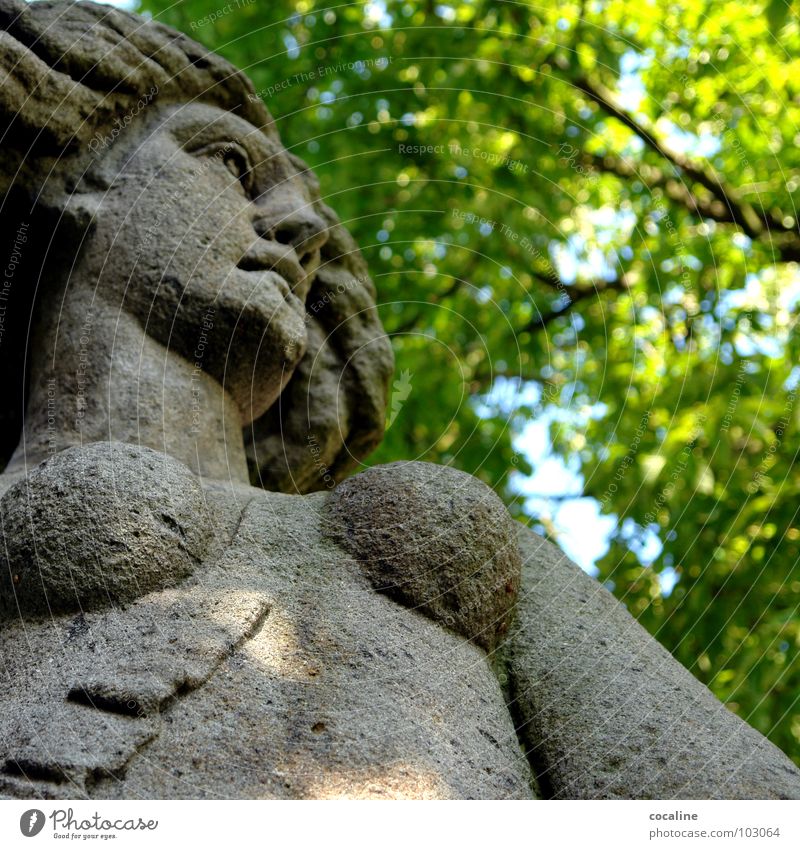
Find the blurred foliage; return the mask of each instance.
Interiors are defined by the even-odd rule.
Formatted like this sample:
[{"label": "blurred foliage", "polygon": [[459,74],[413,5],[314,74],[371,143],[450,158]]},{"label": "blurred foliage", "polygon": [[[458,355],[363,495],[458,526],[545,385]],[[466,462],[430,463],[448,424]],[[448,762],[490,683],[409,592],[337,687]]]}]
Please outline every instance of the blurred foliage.
[{"label": "blurred foliage", "polygon": [[[141,7],[220,52],[248,73],[277,121],[286,145],[315,166],[325,197],[355,234],[370,265],[398,359],[398,413],[374,462],[413,457],[456,465],[483,478],[504,494],[512,510],[554,531],[545,510],[521,496],[519,482],[533,470],[515,443],[525,424],[551,413],[553,450],[582,474],[585,496],[594,497],[617,522],[610,549],[597,565],[601,578],[667,648],[732,708],[800,762],[800,565],[798,434],[798,336],[793,330],[800,293],[800,242],[795,205],[800,180],[800,27],[789,2],[622,0],[525,4],[487,0],[449,4],[409,1],[330,6],[310,0],[280,2],[143,0]],[[647,539],[658,541],[655,560],[642,554]]]}]

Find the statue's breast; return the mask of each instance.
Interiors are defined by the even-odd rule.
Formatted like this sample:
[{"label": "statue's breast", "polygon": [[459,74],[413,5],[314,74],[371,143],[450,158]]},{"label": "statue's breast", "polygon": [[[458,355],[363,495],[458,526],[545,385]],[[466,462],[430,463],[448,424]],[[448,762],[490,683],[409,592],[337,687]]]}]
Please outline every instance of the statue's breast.
[{"label": "statue's breast", "polygon": [[38,617],[64,613],[74,613],[131,602],[149,592],[175,585],[190,575],[208,552],[212,531],[201,486],[189,469],[169,456],[144,447],[112,442],[100,442],[68,449],[44,461],[10,487],[0,499],[3,544],[0,548],[0,619]]},{"label": "statue's breast", "polygon": [[[451,529],[442,522],[450,501],[436,514],[402,475],[398,479],[438,532],[425,553],[422,515],[379,551],[399,576],[412,580],[399,596],[378,581],[385,566],[370,562],[341,541],[351,526],[343,498],[356,499],[352,489],[306,497],[248,491],[229,545],[195,566],[191,578],[178,586],[149,593],[122,608],[58,617],[33,628],[20,622],[0,629],[0,646],[15,674],[0,689],[0,791],[12,795],[131,797],[311,798],[336,796],[520,798],[530,796],[529,771],[499,685],[478,642],[492,645],[513,600],[501,558],[488,560],[464,548],[465,530],[454,515]],[[387,497],[386,472],[378,470],[360,476],[383,492],[383,505],[398,505],[399,493]],[[477,520],[484,515],[464,488],[452,494],[454,509],[470,506]],[[370,527],[380,540],[393,527],[386,518]],[[479,598],[482,585],[494,607],[469,606],[468,601]],[[206,492],[208,507],[231,500]],[[492,516],[496,506],[487,498],[486,510]],[[439,563],[449,577],[435,577]],[[461,610],[451,623],[443,615]],[[366,523],[353,533],[368,533]],[[335,533],[337,514],[344,520]]]},{"label": "statue's breast", "polygon": [[420,611],[491,652],[508,629],[519,589],[521,566],[515,524],[495,492],[474,477],[451,468],[421,462],[397,463],[372,468],[343,482],[331,494],[326,507],[325,531],[355,558],[376,589],[407,606]]},{"label": "statue's breast", "polygon": [[441,626],[426,611],[409,609],[375,588],[370,575],[331,538],[327,494],[306,497],[261,494],[248,504],[233,542],[209,578],[217,588],[224,582],[262,604],[263,617],[246,631],[227,657],[204,682],[165,706],[160,734],[127,766],[125,783],[105,788],[121,795],[230,795],[238,797],[308,798],[335,797],[527,798],[530,794],[530,773],[498,682],[482,649],[462,635]]}]

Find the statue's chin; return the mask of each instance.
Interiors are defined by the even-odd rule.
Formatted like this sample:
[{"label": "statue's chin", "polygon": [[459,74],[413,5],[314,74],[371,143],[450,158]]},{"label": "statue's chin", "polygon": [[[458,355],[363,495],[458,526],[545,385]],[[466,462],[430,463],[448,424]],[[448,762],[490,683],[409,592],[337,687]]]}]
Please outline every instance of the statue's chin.
[{"label": "statue's chin", "polygon": [[271,278],[278,277],[271,272],[243,272],[248,277],[258,276],[263,279],[259,286],[250,289],[250,297],[245,301],[230,297],[233,293],[231,288],[224,289],[218,300],[218,319],[228,330],[229,344],[222,363],[221,381],[237,402],[242,414],[243,423],[247,424],[263,415],[276,401],[305,354],[307,343],[304,304],[291,292],[283,281],[277,286]]},{"label": "statue's chin", "polygon": [[275,361],[271,355],[261,353],[246,379],[238,381],[235,387],[231,378],[226,378],[223,384],[236,401],[240,410],[243,425],[248,425],[265,414],[276,402],[284,389],[291,379],[297,366],[302,358],[304,348],[292,360],[284,359],[276,369]]},{"label": "statue's chin", "polygon": [[146,333],[171,353],[212,377],[222,385],[239,410],[244,425],[260,417],[274,404],[305,354],[307,343],[305,304],[293,293],[284,279],[271,270],[247,271],[238,268],[226,275],[221,285],[212,274],[195,277],[187,284],[175,275],[163,274],[159,285],[160,299],[152,301],[152,286],[143,287],[144,294],[136,312]]},{"label": "statue's chin", "polygon": [[241,413],[242,425],[247,426],[263,416],[278,400],[282,392],[293,376],[296,365],[290,368],[286,368],[282,371],[277,380],[270,380],[268,389],[259,392],[254,385],[252,395],[244,402],[238,404]]}]

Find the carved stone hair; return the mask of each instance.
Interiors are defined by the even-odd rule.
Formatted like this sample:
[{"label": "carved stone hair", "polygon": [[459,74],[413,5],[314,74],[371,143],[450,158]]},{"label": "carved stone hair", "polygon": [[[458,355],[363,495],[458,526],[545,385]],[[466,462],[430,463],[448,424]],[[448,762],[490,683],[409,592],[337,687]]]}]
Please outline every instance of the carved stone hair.
[{"label": "carved stone hair", "polygon": [[[2,258],[16,257],[13,285],[0,292],[0,374],[6,403],[0,413],[0,467],[7,461],[19,438],[23,412],[25,361],[34,296],[46,262],[72,262],[69,252],[80,242],[88,222],[75,221],[67,202],[93,159],[90,140],[110,134],[119,116],[135,114],[142,98],[164,104],[198,102],[230,110],[262,130],[273,129],[273,121],[248,78],[230,63],[172,28],[118,9],[87,2],[38,2],[30,5],[20,0],[0,0],[0,249]],[[301,160],[291,157],[309,187],[316,211],[330,224],[330,237],[322,252],[322,262],[309,295],[308,351],[274,408],[247,428],[245,436],[252,483],[280,491],[312,491],[342,478],[379,442],[383,433],[387,391],[393,365],[392,354],[375,309],[375,291],[355,242],[333,213],[320,199],[316,180]],[[21,237],[34,243],[20,251],[20,224],[27,224]]]}]

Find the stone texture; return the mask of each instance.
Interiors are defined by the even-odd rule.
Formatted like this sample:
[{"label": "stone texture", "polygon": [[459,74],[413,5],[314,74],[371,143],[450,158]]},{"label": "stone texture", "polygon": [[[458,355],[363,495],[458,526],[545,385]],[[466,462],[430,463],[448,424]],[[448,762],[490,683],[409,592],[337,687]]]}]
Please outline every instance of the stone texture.
[{"label": "stone texture", "polygon": [[420,612],[491,651],[509,628],[519,587],[520,563],[514,525],[503,503],[490,488],[472,476],[452,468],[419,462],[399,462],[371,468],[343,482],[331,493],[327,512],[329,532],[359,563],[375,589]]},{"label": "stone texture", "polygon": [[83,610],[129,602],[154,589],[174,585],[190,575],[207,551],[211,528],[206,514],[203,492],[194,475],[178,461],[147,448],[117,443],[97,443],[65,450],[40,464],[5,493],[0,503],[0,517],[5,543],[0,555],[0,613],[1,617],[36,616]]},{"label": "stone texture", "polygon": [[0,697],[0,793],[10,796],[61,798],[530,798],[529,772],[498,684],[482,650],[374,590],[359,565],[323,534],[325,496],[291,496],[218,488],[208,497],[212,509],[235,500],[242,510],[229,544],[197,568],[190,582],[145,596],[124,609],[10,624],[0,630],[0,654],[5,660]]},{"label": "stone texture", "polygon": [[[35,139],[37,146],[60,154],[92,140],[98,124],[111,125],[115,117],[129,113],[143,94],[155,87],[160,98],[185,103],[195,98],[241,112],[246,119],[260,128],[271,120],[260,99],[255,96],[251,81],[231,64],[187,36],[157,22],[144,23],[142,17],[105,5],[93,3],[40,2],[30,5],[20,0],[2,0],[0,7],[0,31],[4,49],[0,51],[4,81],[0,96],[0,110],[15,117],[10,128],[13,141]],[[32,90],[37,90],[34,103],[29,103]]]},{"label": "stone texture", "polygon": [[[253,425],[246,444],[252,483],[273,491],[306,492],[322,490],[345,478],[378,443],[383,433],[388,395],[388,383],[394,367],[392,350],[379,319],[375,305],[375,291],[363,259],[353,239],[329,208],[319,202],[316,209],[328,224],[328,241],[322,246],[320,265],[306,302],[308,339],[307,352],[277,404]],[[317,198],[318,188],[312,182],[311,195]]]},{"label": "stone texture", "polygon": [[518,621],[509,643],[512,708],[522,740],[535,767],[542,792],[548,797],[578,799],[753,799],[800,798],[800,771],[780,750],[727,709],[635,621],[622,605],[553,546],[520,525],[519,538],[523,559],[523,586],[518,609]]},{"label": "stone texture", "polygon": [[[102,291],[110,271],[126,272],[135,284],[153,274],[143,295],[132,284],[129,297],[143,304],[141,321],[153,338],[192,361],[209,303],[192,301],[190,281],[205,274],[213,283],[217,311],[198,379],[227,380],[241,395],[256,394],[273,364],[281,378],[290,378],[282,403],[243,423],[251,482],[276,491],[306,492],[326,487],[320,467],[335,481],[343,479],[381,441],[393,358],[375,309],[375,290],[354,240],[320,198],[317,180],[302,160],[282,148],[272,119],[247,76],[182,33],[123,10],[93,3],[0,1],[0,117],[4,128],[3,159],[0,165],[0,244],[24,221],[31,226],[14,288],[0,368],[0,382],[8,389],[0,415],[0,462],[9,458],[18,442],[22,423],[26,334],[34,289],[75,264],[75,246],[100,253],[100,265],[87,277]],[[272,146],[253,160],[277,164],[282,191],[269,194],[263,186],[257,202],[287,229],[303,213],[302,230],[313,217],[326,239],[315,262],[302,261],[314,278],[305,319],[311,343],[297,369],[281,370],[278,355],[304,348],[302,304],[293,323],[284,315],[265,334],[258,308],[273,312],[281,303],[261,296],[270,290],[236,267],[240,241],[225,232],[238,218],[215,188],[210,200],[199,198],[205,181],[190,171],[177,181],[165,172],[125,174],[137,191],[119,201],[109,189],[119,174],[124,154],[148,139],[145,130],[178,103],[183,113],[198,112],[196,126],[212,125],[222,112],[237,119],[236,138],[258,137]],[[99,220],[81,198],[99,188],[105,202],[141,225],[95,244],[86,236]],[[159,444],[149,434],[160,422],[130,413],[133,435],[106,431],[83,441],[114,438],[161,447],[177,457],[180,446]],[[217,416],[231,427],[237,416],[214,408],[204,384],[198,391],[206,417]],[[236,276],[249,297],[227,296]],[[147,186],[148,209],[134,207],[142,186]],[[221,478],[226,472],[209,458],[207,474]],[[74,328],[60,327],[60,333],[82,334],[83,311]],[[226,308],[234,318],[225,334],[221,312]],[[168,264],[155,255],[177,248]],[[105,251],[114,243],[114,262],[105,263]],[[310,438],[319,444],[318,457],[308,450]],[[248,222],[245,245],[257,236]],[[276,255],[287,247],[275,236]],[[152,374],[139,375],[143,390]],[[167,422],[167,430],[181,425],[180,420]],[[135,396],[130,403],[150,406]],[[157,283],[161,297],[152,298]]]}]

